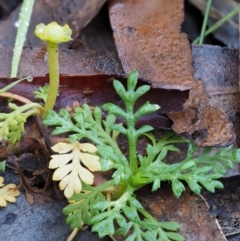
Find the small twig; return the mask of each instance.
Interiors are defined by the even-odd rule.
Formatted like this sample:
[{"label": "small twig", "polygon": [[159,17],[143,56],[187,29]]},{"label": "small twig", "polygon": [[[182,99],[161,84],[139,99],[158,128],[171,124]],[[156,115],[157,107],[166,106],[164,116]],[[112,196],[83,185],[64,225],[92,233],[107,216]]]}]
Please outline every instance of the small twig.
[{"label": "small twig", "polygon": [[49,153],[51,154],[53,153],[51,149],[52,144],[48,134],[47,133],[46,127],[44,126],[43,126],[40,116],[36,115],[35,117],[34,115],[34,120],[36,124],[38,129],[44,140],[46,146]]},{"label": "small twig", "polygon": [[71,233],[69,237],[68,237],[66,241],[72,241],[75,236],[76,236],[78,231],[79,231],[79,228],[74,228]]},{"label": "small twig", "polygon": [[226,90],[224,91],[208,91],[208,92],[210,96],[219,95],[226,95],[239,93],[239,91],[237,90]]},{"label": "small twig", "polygon": [[11,98],[15,100],[19,101],[26,104],[32,103],[33,102],[28,99],[22,96],[9,92],[5,92],[1,94],[0,95],[2,97]]},{"label": "small twig", "polygon": [[228,237],[233,236],[239,234],[240,234],[240,230],[237,231],[232,233],[226,234],[225,233],[225,237]]}]

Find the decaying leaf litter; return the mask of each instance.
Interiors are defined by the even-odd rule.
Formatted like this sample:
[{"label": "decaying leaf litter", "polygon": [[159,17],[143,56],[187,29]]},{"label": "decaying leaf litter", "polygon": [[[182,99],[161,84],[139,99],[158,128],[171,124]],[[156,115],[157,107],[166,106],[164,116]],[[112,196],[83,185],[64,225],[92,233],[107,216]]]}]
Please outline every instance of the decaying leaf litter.
[{"label": "decaying leaf litter", "polygon": [[[118,53],[119,59],[120,57],[120,63],[119,61],[114,54],[106,54],[102,53],[101,55],[97,54],[92,56],[91,54],[76,54],[76,58],[79,59],[86,59],[85,56],[87,55],[88,59],[88,60],[84,66],[84,71],[82,67],[81,69],[81,64],[79,64],[79,65],[75,63],[77,61],[74,61],[73,57],[69,63],[68,69],[70,67],[74,69],[75,66],[75,68],[74,73],[78,74],[83,72],[87,72],[87,74],[96,73],[101,73],[105,71],[107,69],[106,64],[104,66],[104,63],[110,63],[112,59],[116,65],[117,66],[119,66],[119,69],[111,65],[110,71],[108,68],[109,73],[110,72],[116,74],[121,74],[124,72],[125,68],[130,68],[131,70],[131,67],[126,64],[141,64],[140,65],[147,63],[147,67],[143,66],[140,70],[145,70],[150,72],[150,76],[146,75],[146,76],[140,72],[143,78],[147,80],[148,81],[154,81],[154,76],[156,76],[156,69],[154,72],[154,68],[151,66],[155,66],[151,58],[152,50],[152,48],[150,52],[146,51],[146,56],[142,56],[142,54],[140,51],[142,49],[137,50],[135,49],[136,45],[134,47],[135,52],[133,50],[133,55],[131,56],[130,57],[133,58],[133,61],[127,62],[128,63],[125,62],[129,57],[126,58],[124,55],[128,54],[131,55],[131,50],[133,47],[129,49],[129,53],[128,51],[124,51],[119,54],[119,52]],[[38,58],[38,61],[34,60],[34,54],[32,58],[32,59],[29,60],[29,54],[26,55],[26,61],[24,58],[23,61],[22,66],[19,68],[23,68],[29,69],[29,66],[30,67],[28,63],[37,62],[36,64],[39,66],[43,65],[44,59],[44,50],[38,51],[40,50],[36,50],[35,57],[37,54]],[[220,49],[220,52],[222,52],[222,56],[223,62],[232,63],[233,67],[235,62],[236,65],[236,51],[229,49],[226,48],[226,50]],[[226,76],[229,76],[227,80],[227,84],[228,82],[231,87],[233,87],[232,89],[236,90],[237,89],[233,86],[237,86],[236,83],[238,80],[238,73],[233,74],[228,72],[224,66],[225,65],[223,65],[219,75],[221,76],[225,76],[225,74],[229,74]],[[224,139],[225,143],[231,141],[233,137],[234,133],[231,124],[222,110],[223,109],[216,108],[218,109],[213,111],[217,111],[223,115],[222,122],[229,125],[230,127],[228,131],[224,137],[229,137]],[[132,25],[128,26],[128,24],[132,22],[130,21],[125,20],[126,24],[125,28],[123,28],[124,33],[126,33],[126,36],[124,34],[119,36],[121,37],[124,36],[127,38],[133,38],[132,35],[134,35],[134,30],[136,27],[135,33],[138,32],[138,26]],[[187,58],[186,63],[187,67],[189,63],[189,67],[188,71],[190,71],[189,77],[190,76],[191,78],[193,83],[195,81],[194,80],[191,76],[193,74],[194,70],[190,68],[191,63],[192,61],[191,56],[190,49],[185,38],[185,41],[182,41],[181,44],[185,42],[186,46],[188,55],[186,53],[182,54],[183,55],[179,57],[186,56]],[[176,36],[179,32],[180,26],[183,19],[179,20],[178,24],[176,27],[176,32],[170,33],[172,32],[167,30],[172,28],[168,26],[170,25],[164,25],[166,33],[164,31],[165,35],[161,38],[171,40],[171,34],[173,34],[175,38]],[[114,6],[116,6],[116,8],[121,8],[127,5],[128,4],[132,5],[130,0],[126,5],[126,3],[121,6],[121,3],[116,2],[118,1],[113,1],[110,5],[110,17],[111,21],[115,21],[111,18],[111,14],[113,13]],[[144,35],[139,36],[143,38],[138,41],[142,40],[141,44],[144,44],[144,38],[145,34],[149,37],[146,41],[149,42],[151,39],[151,34],[153,33],[154,35],[154,30],[150,31],[151,29],[150,27],[148,32],[146,26],[143,26],[143,28],[147,33],[144,33]],[[231,111],[233,118],[234,112],[238,111],[237,107],[238,106],[234,104],[237,102],[233,102],[235,103],[231,105],[231,109],[230,110],[228,106],[223,106],[221,107],[225,110],[224,111],[229,112]],[[209,126],[205,127],[205,126],[200,128],[200,130],[196,128],[197,129],[192,132],[196,131],[200,133],[200,139],[198,135],[198,139],[203,143],[206,143],[206,138],[202,138],[201,135],[201,131],[204,132],[204,130]],[[196,119],[196,108],[200,107],[198,106],[195,101],[193,104],[190,104],[190,108],[194,110],[193,117],[187,117],[194,119],[194,116]],[[159,55],[153,58],[153,59],[157,57],[164,61],[164,57],[168,56],[169,52],[164,53],[160,52],[159,54],[158,49],[156,51]],[[196,69],[201,69],[201,67],[198,68],[199,64],[201,66],[200,56],[199,59],[193,59],[195,66]],[[138,62],[134,60],[134,55],[138,56],[137,55],[136,52],[138,53],[139,50],[140,55],[142,60],[145,60],[145,62],[143,61]],[[118,45],[119,42],[121,45],[121,40],[115,38],[119,37],[114,34],[117,48],[118,51],[121,51],[119,46]],[[122,9],[128,11],[134,11],[134,6],[135,7],[137,8],[140,6],[135,6],[134,4],[131,6],[126,7],[126,9]],[[173,6],[176,6],[175,10],[177,11],[177,6],[179,6],[180,5],[182,1],[173,1]],[[151,11],[147,12],[146,12],[145,18],[147,16],[149,16],[147,14],[150,14],[157,18],[162,14],[156,15],[158,14],[153,15]],[[220,237],[216,240],[225,240],[221,234],[217,231],[216,232],[215,238],[217,234]],[[120,29],[121,30],[123,29],[121,28],[118,29],[112,22],[114,33]],[[34,67],[31,68],[31,74],[36,75],[37,69],[33,69]],[[237,96],[236,92],[232,93],[233,92],[230,92],[231,98],[235,98]],[[170,70],[165,71],[167,78],[165,79],[169,79],[168,75],[169,73],[172,78],[171,74],[172,74]],[[208,221],[213,223],[213,227],[217,228],[217,223],[216,225],[215,221],[210,219],[210,221]],[[168,64],[168,61],[170,61],[170,64],[174,65],[174,62],[172,62],[172,59],[174,60],[174,54],[171,60],[165,60]],[[7,73],[6,72],[7,68],[1,71],[3,71],[3,75],[1,76],[6,76],[9,74]],[[201,76],[204,81],[207,78],[202,77],[200,73],[202,71],[199,71],[199,75],[197,75],[197,78],[201,78]],[[177,80],[177,76],[180,80],[179,75],[180,71],[175,71],[173,74],[179,73],[176,77]],[[219,140],[219,137],[217,137],[216,140],[213,138],[209,141],[215,142],[213,141]],[[197,49],[196,49],[193,46],[193,50],[196,50],[194,53],[198,53]],[[153,82],[153,85],[156,85],[157,88],[159,83],[157,83]],[[9,55],[9,52],[5,51],[5,56]],[[183,87],[179,86],[179,88],[184,88],[188,89],[191,87]],[[169,112],[167,112],[161,113],[162,116],[167,115],[165,114]],[[169,4],[169,12],[171,9],[172,4]],[[46,69],[44,73],[44,66],[43,69],[43,75],[46,74]],[[171,83],[168,83],[169,86],[166,87],[171,88]],[[218,88],[218,90],[221,94],[222,89],[220,87],[220,91]],[[148,206],[152,204],[146,201]],[[211,240],[209,239],[199,239],[197,238],[199,240]],[[156,48],[153,42],[153,49]],[[97,67],[93,64],[92,63],[92,62],[96,63]],[[70,63],[74,63],[74,68]],[[216,145],[221,145],[221,143],[216,143]],[[179,12],[180,16],[182,13],[180,10]],[[195,235],[197,234],[195,232],[191,235]],[[63,50],[64,53],[68,52],[65,50]],[[234,67],[230,68],[235,70],[236,69]],[[157,3],[165,5],[164,4],[160,2]],[[157,8],[155,9],[149,9],[151,10],[155,10],[155,12]],[[178,47],[178,45],[177,44],[176,47],[176,51]],[[207,93],[205,90],[205,94],[207,97]],[[223,101],[223,105],[224,105],[226,101]],[[207,214],[207,206],[205,210]],[[154,214],[157,210],[153,210]],[[133,66],[137,69],[138,65],[135,66],[137,67]],[[30,50],[25,50],[31,52],[31,48]],[[121,65],[122,63],[123,68],[122,70]],[[159,75],[161,78],[161,71]],[[205,71],[201,73],[204,75]],[[148,34],[149,32],[150,37],[148,36],[147,32]],[[139,4],[141,4],[141,1],[139,1]],[[131,41],[127,42],[131,44]],[[166,48],[166,51],[168,51],[168,48]],[[62,67],[65,64],[61,64]],[[61,72],[65,74],[67,73],[65,72]],[[224,81],[224,87],[226,81]],[[219,95],[214,95],[215,96],[214,98]],[[220,126],[224,125],[220,123]],[[140,12],[136,10],[135,10],[136,12]],[[139,17],[144,17],[143,15]],[[119,13],[122,14],[122,11]],[[196,235],[194,238],[195,239],[196,239]],[[118,9],[116,10],[114,11],[118,11]],[[152,70],[153,71],[149,71],[150,70],[148,69]],[[91,96],[89,99],[91,100]],[[211,100],[213,99],[211,96]],[[123,18],[118,17],[121,19]],[[158,78],[155,79],[158,80]],[[10,62],[10,57],[9,60]],[[105,60],[107,59],[108,61]],[[226,109],[223,108],[225,107]],[[209,222],[208,225],[209,227]]]}]

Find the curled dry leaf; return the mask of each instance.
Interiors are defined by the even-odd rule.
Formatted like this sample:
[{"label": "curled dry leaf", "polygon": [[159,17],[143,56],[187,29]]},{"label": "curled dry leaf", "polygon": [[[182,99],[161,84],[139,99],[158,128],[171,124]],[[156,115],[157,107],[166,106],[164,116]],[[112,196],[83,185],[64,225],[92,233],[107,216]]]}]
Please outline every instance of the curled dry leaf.
[{"label": "curled dry leaf", "polygon": [[[59,154],[51,156],[51,160],[49,164],[49,169],[56,169],[53,175],[53,180],[60,181],[59,186],[61,190],[64,190],[64,194],[68,199],[72,196],[74,192],[80,193],[82,189],[81,181],[85,182],[86,184],[93,185],[94,175],[90,172],[101,170],[101,166],[99,161],[99,157],[93,154],[97,152],[97,148],[93,145],[89,143],[80,143],[76,141],[70,144],[61,142],[53,146],[52,149],[54,152],[58,152]],[[84,167],[80,164],[83,163]]]},{"label": "curled dry leaf", "polygon": [[0,187],[3,187],[1,188],[0,189],[0,207],[6,207],[7,205],[7,201],[10,202],[16,202],[16,198],[15,197],[20,195],[20,194],[19,190],[16,189],[16,185],[14,184],[9,184],[5,186],[4,187],[3,181],[4,183],[4,178],[2,177],[0,177]]},{"label": "curled dry leaf", "polygon": [[179,133],[186,132],[190,134],[193,138],[196,144],[203,147],[210,146],[221,146],[228,145],[234,141],[235,137],[233,126],[231,122],[229,122],[228,117],[224,112],[219,106],[210,106],[208,102],[208,94],[202,82],[199,80],[194,83],[193,89],[191,89],[189,98],[184,105],[184,110],[181,112],[172,112],[167,115],[172,119],[174,123],[172,127],[175,132]]}]

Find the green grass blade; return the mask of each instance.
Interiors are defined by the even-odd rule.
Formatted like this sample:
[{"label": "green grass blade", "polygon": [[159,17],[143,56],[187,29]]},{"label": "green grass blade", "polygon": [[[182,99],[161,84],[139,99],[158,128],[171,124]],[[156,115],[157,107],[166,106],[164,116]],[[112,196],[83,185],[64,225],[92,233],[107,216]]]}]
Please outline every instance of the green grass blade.
[{"label": "green grass blade", "polygon": [[203,23],[201,32],[199,44],[202,44],[204,40],[205,33],[208,21],[211,7],[212,5],[212,0],[208,0],[207,8],[206,9]]},{"label": "green grass blade", "polygon": [[[235,15],[239,13],[239,6],[235,8],[227,14],[213,25],[206,31],[204,36],[206,37],[208,35],[212,33],[220,27],[227,21],[230,19]],[[198,37],[198,38],[194,40],[192,44],[198,44],[200,39],[200,37]]]},{"label": "green grass blade", "polygon": [[28,28],[32,12],[34,3],[34,0],[24,0],[21,9],[19,19],[19,24],[16,37],[14,51],[12,62],[11,73],[10,77],[14,79],[17,75],[18,67],[22,51],[23,46],[25,41]]}]

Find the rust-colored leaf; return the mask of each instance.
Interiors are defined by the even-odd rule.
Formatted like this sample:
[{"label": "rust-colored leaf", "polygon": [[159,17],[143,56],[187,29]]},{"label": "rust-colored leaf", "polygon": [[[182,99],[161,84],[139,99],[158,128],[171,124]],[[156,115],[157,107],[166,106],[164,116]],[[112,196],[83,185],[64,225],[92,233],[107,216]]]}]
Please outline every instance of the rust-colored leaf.
[{"label": "rust-colored leaf", "polygon": [[172,129],[178,133],[186,132],[191,134],[197,145],[202,146],[214,146],[218,145],[220,146],[229,144],[233,142],[235,138],[235,136],[232,123],[228,121],[228,117],[219,106],[209,106],[208,101],[208,95],[201,81],[196,81],[192,89],[191,89],[189,98],[184,105],[184,110],[181,112],[170,113],[169,116],[174,122]]},{"label": "rust-colored leaf", "polygon": [[142,77],[151,81],[153,86],[168,88],[189,89],[193,82],[193,70],[191,67],[191,50],[188,42],[187,37],[184,33],[180,33],[181,24],[184,18],[183,11],[183,0],[174,0],[170,1],[160,0],[151,0],[147,1],[143,0],[138,1],[132,0],[125,1],[117,0],[112,0],[110,6],[110,19],[114,34],[115,41],[119,57],[123,66],[125,73],[129,72],[133,69],[137,69]]}]

